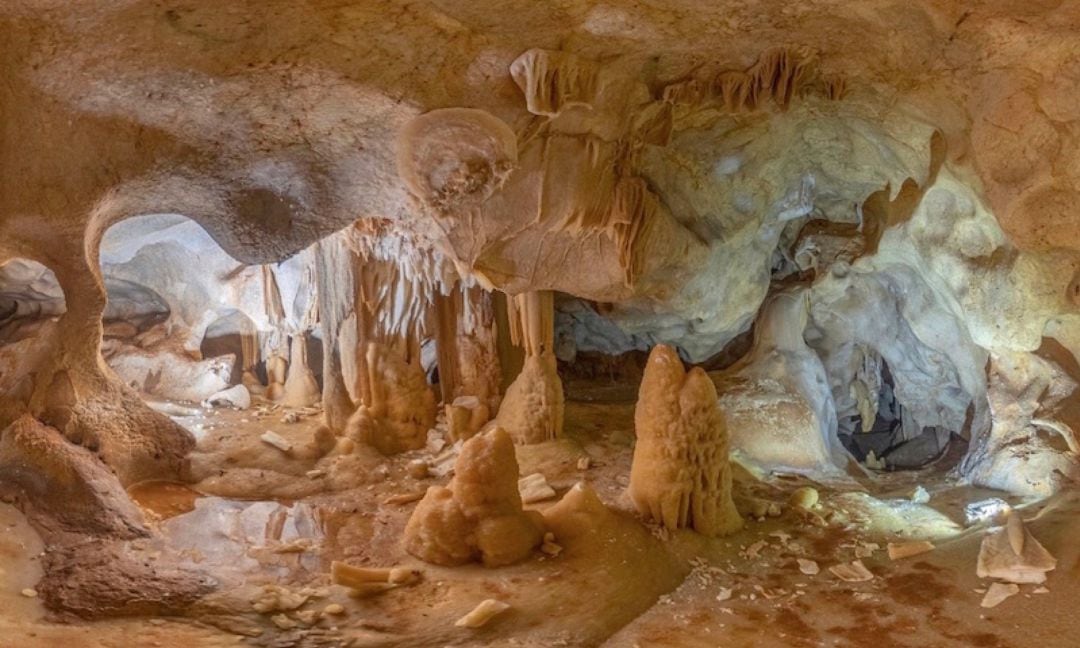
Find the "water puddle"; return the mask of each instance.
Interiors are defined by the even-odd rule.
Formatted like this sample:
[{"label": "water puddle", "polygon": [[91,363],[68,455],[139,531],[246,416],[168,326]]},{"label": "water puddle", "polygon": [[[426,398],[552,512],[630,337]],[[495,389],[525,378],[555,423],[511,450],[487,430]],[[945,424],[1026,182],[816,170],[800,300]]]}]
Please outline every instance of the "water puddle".
[{"label": "water puddle", "polygon": [[153,480],[136,483],[128,488],[128,493],[141,508],[152,513],[161,519],[167,519],[193,511],[196,506],[196,501],[203,496],[183,483]]}]

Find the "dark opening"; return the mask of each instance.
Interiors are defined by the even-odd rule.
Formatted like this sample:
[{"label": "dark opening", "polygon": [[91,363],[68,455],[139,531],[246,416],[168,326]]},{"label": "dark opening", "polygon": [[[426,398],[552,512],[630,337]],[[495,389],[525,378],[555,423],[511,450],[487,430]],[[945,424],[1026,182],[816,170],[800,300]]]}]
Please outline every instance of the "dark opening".
[{"label": "dark opening", "polygon": [[967,443],[954,431],[935,426],[923,427],[919,433],[904,430],[903,405],[896,399],[894,378],[886,363],[882,362],[882,387],[878,397],[877,415],[869,429],[864,431],[862,416],[854,415],[841,429],[839,439],[846,449],[861,463],[872,469],[885,470],[913,470],[925,467],[944,456],[953,445]]}]

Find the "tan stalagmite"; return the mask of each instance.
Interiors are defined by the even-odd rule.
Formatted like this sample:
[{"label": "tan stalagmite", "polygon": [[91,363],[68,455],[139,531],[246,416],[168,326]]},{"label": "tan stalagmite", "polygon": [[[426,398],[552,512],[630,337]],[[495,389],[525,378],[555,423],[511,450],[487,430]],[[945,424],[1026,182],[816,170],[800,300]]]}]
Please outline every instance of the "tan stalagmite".
[{"label": "tan stalagmite", "polygon": [[411,554],[427,562],[450,566],[478,560],[489,567],[507,565],[523,559],[543,541],[544,520],[539,513],[523,510],[518,487],[519,470],[512,441],[506,431],[496,427],[465,441],[455,464],[455,476],[446,487],[434,486],[429,489],[414,511],[405,528],[405,548]]},{"label": "tan stalagmite", "polygon": [[326,246],[321,260],[326,266],[320,279],[335,296],[320,298],[320,316],[330,324],[324,332],[324,384],[324,405],[328,427],[341,434],[339,427],[345,417],[343,433],[355,442],[374,447],[386,455],[423,447],[428,430],[435,426],[436,400],[427,382],[421,362],[421,344],[427,332],[438,275],[437,261],[424,250],[401,251],[402,240],[381,239],[383,224],[360,222],[342,234],[342,241]]},{"label": "tan stalagmite", "polygon": [[728,460],[728,438],[714,385],[702,369],[696,367],[687,373],[673,347],[661,344],[653,348],[646,367],[635,412],[635,426],[637,437],[630,479],[629,494],[638,511],[670,529],[690,528],[709,536],[728,534],[742,527],[742,520],[734,506],[731,495],[731,472]]},{"label": "tan stalagmite", "polygon": [[561,435],[564,415],[564,398],[561,381],[557,373],[554,352],[554,304],[552,291],[537,291],[514,296],[508,300],[511,339],[515,344],[524,348],[525,362],[521,372],[507,390],[495,422],[507,431],[518,444],[538,443],[554,439]]},{"label": "tan stalagmite", "polygon": [[291,407],[307,407],[319,402],[321,395],[317,382],[308,362],[307,343],[307,337],[303,332],[292,336],[290,355],[290,359],[281,399],[283,405]]},{"label": "tan stalagmite", "polygon": [[268,379],[268,383],[265,395],[268,400],[277,401],[281,400],[284,394],[284,385],[287,378],[287,361],[275,350],[266,360],[266,368]]},{"label": "tan stalagmite", "polygon": [[361,404],[347,422],[345,434],[355,442],[370,445],[387,455],[420,448],[424,445],[427,431],[434,426],[435,401],[418,361],[406,362],[394,351],[374,342],[369,342],[366,349],[364,368],[369,372],[364,383],[367,389],[361,396]]}]

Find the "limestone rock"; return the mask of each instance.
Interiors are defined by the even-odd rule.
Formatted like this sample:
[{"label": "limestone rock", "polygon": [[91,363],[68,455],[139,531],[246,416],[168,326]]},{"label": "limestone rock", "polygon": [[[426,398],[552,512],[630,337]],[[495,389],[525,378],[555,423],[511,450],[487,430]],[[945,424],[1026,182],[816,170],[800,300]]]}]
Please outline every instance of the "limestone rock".
[{"label": "limestone rock", "polygon": [[234,385],[234,386],[211,395],[204,402],[211,406],[222,406],[231,407],[237,409],[247,409],[251,404],[251,395],[248,390],[244,385]]},{"label": "limestone rock", "polygon": [[32,517],[53,531],[94,534],[125,539],[148,536],[141,512],[129,498],[115,475],[110,472],[92,452],[70,443],[57,431],[26,415],[19,419],[0,434],[0,487],[17,489],[26,500]]},{"label": "limestone rock", "polygon": [[564,399],[561,382],[555,370],[554,362],[538,356],[531,356],[526,359],[523,370],[507,390],[495,420],[496,424],[509,432],[518,444],[538,443],[554,439],[562,426]]},{"label": "limestone rock", "polygon": [[348,421],[344,434],[356,442],[369,445],[388,455],[423,447],[427,439],[427,432],[435,424],[435,406],[434,397],[418,364],[407,362],[393,350],[372,342],[367,346],[368,385],[371,392]]},{"label": "limestone rock", "polygon": [[432,486],[411,515],[405,530],[405,547],[408,552],[425,561],[442,565],[457,565],[479,560],[489,567],[507,565],[523,559],[543,541],[544,519],[537,513],[523,510],[518,487],[518,468],[513,443],[505,431],[497,427],[465,441],[455,464],[455,475],[447,487]]},{"label": "limestone rock", "polygon": [[635,412],[635,427],[638,439],[635,448],[628,492],[639,512],[662,524],[668,529],[691,528],[706,535],[723,535],[741,528],[742,520],[735,508],[731,495],[731,471],[728,461],[728,444],[727,431],[718,406],[715,386],[699,367],[687,373],[673,348],[658,344],[651,352],[642,382]]},{"label": "limestone rock", "polygon": [[1046,572],[1053,570],[1056,566],[1056,559],[1037,541],[1024,524],[1018,511],[1013,511],[1008,514],[1005,526],[1000,528],[988,531],[981,543],[976,573],[981,578],[992,578],[1013,583],[1023,584],[1028,583],[1040,584],[1046,581]]}]

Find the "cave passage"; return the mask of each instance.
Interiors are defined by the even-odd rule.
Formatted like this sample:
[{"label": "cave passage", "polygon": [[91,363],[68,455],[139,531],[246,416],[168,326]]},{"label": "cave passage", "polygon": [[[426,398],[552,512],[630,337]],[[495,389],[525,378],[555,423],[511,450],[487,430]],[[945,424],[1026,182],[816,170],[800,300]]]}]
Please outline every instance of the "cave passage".
[{"label": "cave passage", "polygon": [[881,470],[913,470],[923,468],[941,457],[949,450],[950,444],[966,445],[966,441],[953,431],[938,426],[924,427],[915,431],[905,430],[903,405],[896,399],[893,374],[884,360],[881,369],[881,387],[877,397],[876,416],[869,427],[863,425],[862,415],[858,414],[841,421],[838,436],[845,449],[858,461],[869,468]]}]

